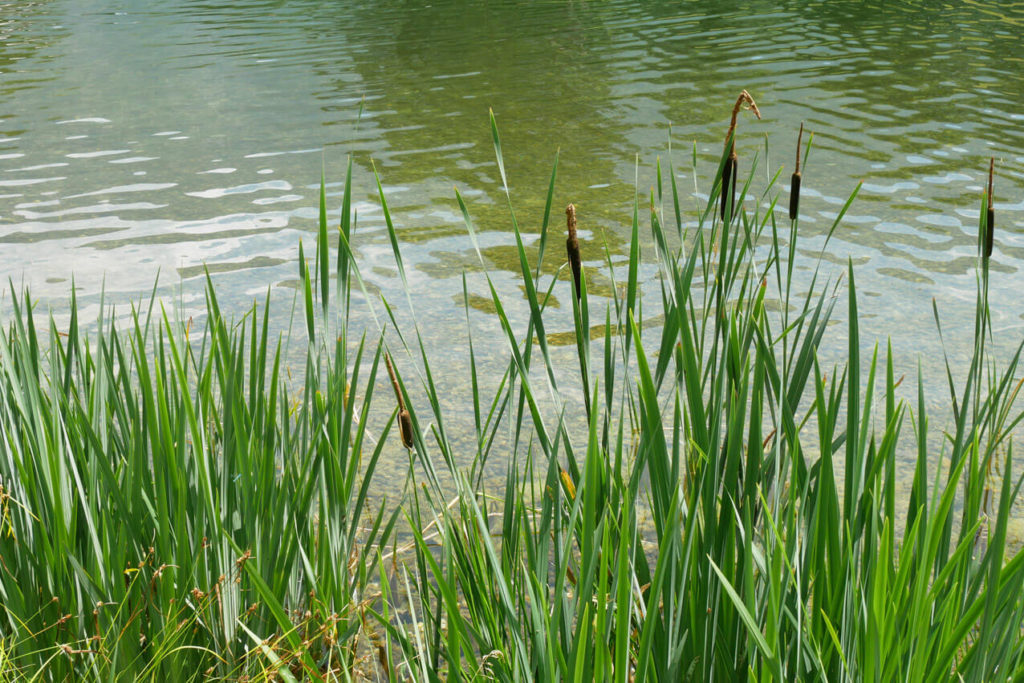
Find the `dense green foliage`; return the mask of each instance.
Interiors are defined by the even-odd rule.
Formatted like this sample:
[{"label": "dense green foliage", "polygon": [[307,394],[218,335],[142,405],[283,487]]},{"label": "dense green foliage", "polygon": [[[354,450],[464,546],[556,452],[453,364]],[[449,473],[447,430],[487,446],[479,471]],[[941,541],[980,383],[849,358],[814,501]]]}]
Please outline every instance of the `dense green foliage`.
[{"label": "dense green foliage", "polygon": [[[16,300],[0,340],[0,680],[179,680],[183,678],[603,680],[1019,680],[1024,677],[1024,554],[1007,554],[1007,527],[1018,488],[1011,463],[1019,348],[1002,370],[989,356],[988,257],[980,251],[974,346],[970,367],[948,375],[953,424],[939,439],[930,427],[920,382],[916,407],[897,399],[893,353],[862,359],[854,270],[847,271],[848,357],[845,368],[821,368],[817,350],[840,326],[829,327],[837,287],[795,284],[799,217],[780,228],[770,186],[750,204],[751,179],[718,209],[724,154],[712,193],[690,230],[685,229],[671,163],[668,193],[650,195],[650,240],[641,237],[639,200],[635,203],[628,272],[594,325],[585,268],[573,303],[580,386],[559,382],[545,328],[545,308],[554,287],[574,287],[573,280],[541,273],[557,172],[552,172],[536,264],[530,264],[509,197],[509,213],[530,313],[522,339],[492,283],[489,290],[508,347],[509,367],[492,395],[485,395],[470,342],[475,452],[466,453],[449,434],[419,324],[368,343],[350,328],[351,286],[365,287],[352,251],[351,161],[335,251],[330,245],[324,191],[313,268],[300,258],[300,295],[308,342],[304,375],[295,383],[282,371],[283,343],[270,338],[268,305],[230,324],[209,285],[206,327],[198,333],[159,310],[134,312],[126,330],[102,319],[89,333],[79,324],[74,298],[67,334],[53,322],[39,335],[28,296]],[[402,500],[369,506],[375,467],[386,445],[397,450],[397,407],[378,395],[387,343],[416,361],[417,391],[395,378],[411,427],[409,480]],[[641,325],[641,242],[653,243],[662,291],[642,298],[653,325]],[[497,506],[480,492],[487,458],[507,462],[507,483]],[[917,454],[909,501],[896,499],[896,457]],[[407,281],[396,232],[381,192],[381,203],[399,273]],[[507,188],[500,143],[492,121],[498,167]],[[467,205],[457,196],[474,246],[476,239]],[[368,426],[381,414],[391,416],[377,435]],[[564,403],[581,386],[585,406]],[[495,450],[499,435],[509,435],[511,450]]]}]

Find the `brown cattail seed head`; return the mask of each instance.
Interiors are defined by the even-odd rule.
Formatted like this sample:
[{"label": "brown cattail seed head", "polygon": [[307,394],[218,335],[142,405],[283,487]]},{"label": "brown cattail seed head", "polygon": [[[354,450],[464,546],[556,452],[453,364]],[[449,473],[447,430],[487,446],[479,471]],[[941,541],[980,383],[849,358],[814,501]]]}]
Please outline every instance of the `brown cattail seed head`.
[{"label": "brown cattail seed head", "polygon": [[795,221],[798,215],[799,203],[799,196],[801,183],[800,160],[800,152],[803,128],[803,123],[801,123],[797,144],[795,170],[791,178],[791,187],[789,211],[789,217],[791,221]]},{"label": "brown cattail seed head", "polygon": [[728,132],[726,138],[726,144],[729,148],[729,154],[723,171],[721,197],[721,215],[724,222],[726,215],[726,208],[732,198],[734,207],[732,212],[735,213],[735,191],[738,160],[735,150],[735,142],[734,138],[738,115],[744,105],[760,120],[761,114],[753,98],[746,90],[742,90],[735,103]]},{"label": "brown cattail seed head", "polygon": [[413,436],[413,430],[410,413],[404,408],[402,408],[399,413],[399,427],[403,445],[410,450],[414,445]]},{"label": "brown cattail seed head", "polygon": [[993,193],[994,158],[990,158],[990,165],[988,182],[987,213],[985,225],[985,242],[984,255],[986,259],[990,258],[993,250],[994,242],[994,211],[993,204],[994,200]]},{"label": "brown cattail seed head", "polygon": [[400,386],[397,379],[389,353],[385,353],[385,362],[396,397],[399,409],[399,429],[403,444],[407,448],[413,448],[413,431],[411,417],[405,405]]},{"label": "brown cattail seed head", "polygon": [[791,189],[789,211],[789,217],[791,221],[795,221],[798,214],[799,204],[799,197],[801,182],[801,176],[800,172],[793,172],[791,179]]},{"label": "brown cattail seed head", "polygon": [[735,194],[736,178],[738,167],[738,158],[734,149],[730,153],[723,168],[721,192],[721,217],[723,221],[726,220],[727,206],[731,203],[733,207],[732,212],[735,213]]},{"label": "brown cattail seed head", "polygon": [[579,301],[581,297],[581,261],[579,244],[577,236],[576,217],[574,204],[569,203],[566,208],[567,224],[568,236],[566,242],[568,260],[572,270],[576,297]]}]

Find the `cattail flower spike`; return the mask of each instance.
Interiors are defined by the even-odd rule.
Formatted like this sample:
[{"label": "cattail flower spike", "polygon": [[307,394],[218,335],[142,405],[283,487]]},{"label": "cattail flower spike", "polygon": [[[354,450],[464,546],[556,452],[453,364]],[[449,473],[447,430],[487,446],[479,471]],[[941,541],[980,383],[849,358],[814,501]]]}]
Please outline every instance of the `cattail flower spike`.
[{"label": "cattail flower spike", "polygon": [[576,297],[578,302],[581,298],[581,262],[580,249],[577,234],[575,206],[571,203],[566,206],[567,228],[568,236],[566,242],[567,255],[573,276]]},{"label": "cattail flower spike", "polygon": [[405,448],[411,449],[414,444],[411,417],[406,407],[392,362],[389,353],[385,352],[385,362],[396,397],[399,409],[399,429],[403,444]]},{"label": "cattail flower spike", "polygon": [[801,145],[804,123],[801,121],[796,152],[795,170],[791,178],[791,189],[789,211],[789,217],[791,221],[795,221],[798,214],[800,189],[802,180],[800,168]]},{"label": "cattail flower spike", "polygon": [[753,112],[757,118],[761,120],[761,114],[753,98],[747,91],[743,90],[738,97],[732,113],[731,122],[726,138],[726,143],[729,147],[729,153],[723,170],[721,190],[721,216],[724,222],[726,215],[726,209],[731,199],[735,207],[735,191],[738,166],[738,158],[735,151],[735,143],[734,136],[739,113],[747,104],[747,109]]},{"label": "cattail flower spike", "polygon": [[994,165],[994,157],[991,157],[990,164],[987,192],[987,212],[985,226],[985,231],[984,254],[985,259],[989,259],[992,253],[994,244],[994,206],[993,187]]}]

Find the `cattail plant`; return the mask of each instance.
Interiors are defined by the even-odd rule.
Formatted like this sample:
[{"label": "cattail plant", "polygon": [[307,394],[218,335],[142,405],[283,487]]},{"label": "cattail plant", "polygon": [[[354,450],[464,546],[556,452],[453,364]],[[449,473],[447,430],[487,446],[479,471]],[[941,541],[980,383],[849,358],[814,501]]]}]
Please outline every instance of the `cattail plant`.
[{"label": "cattail plant", "polygon": [[389,352],[384,354],[387,369],[395,394],[399,409],[399,428],[402,441],[405,448],[410,449],[414,446],[413,437],[413,431],[411,417],[406,407],[392,362]]},{"label": "cattail plant", "polygon": [[801,122],[796,150],[795,170],[791,178],[791,186],[789,210],[789,217],[791,221],[795,221],[798,214],[800,189],[801,183],[800,159],[801,145],[803,129],[803,123]]},{"label": "cattail plant", "polygon": [[[210,279],[202,331],[134,309],[123,331],[101,318],[94,329],[80,326],[73,288],[69,327],[41,324],[29,295],[5,294],[0,350],[0,681],[199,680],[623,680],[905,680],[1024,681],[1024,555],[1011,528],[1020,502],[1011,440],[1024,420],[1018,401],[1024,341],[1002,361],[989,350],[988,262],[992,233],[993,160],[978,240],[981,273],[964,387],[948,387],[956,427],[937,433],[922,379],[914,403],[900,399],[893,349],[865,365],[853,263],[846,270],[848,316],[842,330],[831,323],[836,294],[809,262],[810,286],[791,264],[805,255],[794,229],[781,247],[773,202],[753,203],[738,239],[720,240],[720,260],[708,258],[701,239],[715,229],[714,196],[697,208],[693,241],[668,247],[658,210],[650,213],[658,260],[641,263],[638,211],[634,209],[624,304],[613,284],[600,326],[591,326],[586,277],[578,267],[573,316],[586,410],[586,432],[568,402],[570,392],[544,327],[550,298],[537,296],[542,249],[532,265],[513,216],[515,247],[530,307],[528,325],[484,273],[503,339],[491,353],[508,354],[505,373],[488,377],[469,338],[469,397],[474,422],[463,435],[451,430],[419,328],[409,361],[423,367],[423,413],[432,425],[430,446],[411,453],[402,491],[377,505],[386,455],[373,399],[382,354],[398,401],[397,423],[405,448],[415,444],[411,407],[382,339],[349,351],[362,323],[350,316],[342,282],[334,316],[323,293],[328,245],[326,202],[322,200],[315,269],[299,262],[308,338],[304,380],[287,375],[288,353],[270,331],[269,301],[234,324],[222,314]],[[343,217],[337,281],[362,278]],[[378,178],[380,205],[405,293],[411,295],[394,225]],[[895,478],[905,453],[915,461],[904,513]],[[482,488],[488,457],[503,457],[506,479]],[[569,262],[579,263],[574,206],[567,207]],[[825,232],[823,251],[858,193],[855,189]],[[820,351],[846,359],[823,376]],[[541,234],[546,234],[556,179],[552,171]],[[650,266],[661,290],[641,296]],[[602,358],[590,356],[591,331],[599,329]],[[505,179],[500,143],[492,117],[495,157]],[[353,216],[348,175],[341,214]],[[456,192],[468,232],[477,241],[468,210]],[[655,326],[637,320],[641,300]],[[931,476],[940,455],[947,473]]]},{"label": "cattail plant", "polygon": [[567,235],[566,246],[568,259],[573,273],[575,293],[578,302],[581,296],[581,260],[579,243],[577,238],[576,215],[574,205],[571,203],[566,206],[567,228],[568,237]]},{"label": "cattail plant", "polygon": [[751,110],[757,118],[761,120],[761,114],[753,98],[747,91],[743,90],[738,97],[732,113],[730,126],[726,138],[726,144],[729,148],[729,153],[722,173],[721,196],[721,217],[725,221],[727,204],[735,202],[735,194],[736,178],[738,170],[738,158],[735,150],[734,137],[738,115],[744,104],[748,105],[747,109]]},{"label": "cattail plant", "polygon": [[567,257],[572,270],[574,291],[576,300],[573,305],[574,324],[576,331],[577,351],[579,359],[583,391],[584,404],[588,421],[591,415],[591,403],[589,377],[589,355],[588,351],[589,341],[589,316],[587,303],[583,297],[583,287],[580,249],[577,234],[576,210],[573,204],[569,203],[566,208],[567,231],[568,235],[566,241]]},{"label": "cattail plant", "polygon": [[993,193],[994,156],[990,161],[987,190],[987,212],[985,225],[984,248],[984,258],[989,259],[992,253],[994,244],[994,211],[993,204],[994,200]]}]

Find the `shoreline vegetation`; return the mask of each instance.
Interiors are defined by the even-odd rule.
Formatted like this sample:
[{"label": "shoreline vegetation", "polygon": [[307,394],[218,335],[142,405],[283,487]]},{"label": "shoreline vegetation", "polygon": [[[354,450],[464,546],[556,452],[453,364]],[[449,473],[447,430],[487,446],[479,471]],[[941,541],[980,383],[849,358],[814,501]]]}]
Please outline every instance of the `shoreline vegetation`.
[{"label": "shoreline vegetation", "polygon": [[[854,267],[832,283],[814,271],[810,287],[795,284],[801,188],[813,136],[798,145],[788,210],[776,206],[778,172],[752,203],[755,160],[737,156],[736,116],[744,104],[761,115],[746,90],[738,99],[712,189],[698,215],[684,219],[671,158],[648,199],[635,196],[628,267],[606,269],[616,281],[604,310],[592,309],[587,289],[589,246],[579,244],[574,206],[567,208],[566,279],[539,271],[553,225],[557,156],[552,170],[535,264],[530,264],[508,189],[497,126],[490,122],[529,311],[528,321],[510,320],[494,285],[487,281],[509,362],[493,393],[484,393],[470,336],[471,389],[463,399],[476,427],[469,454],[450,436],[419,322],[401,329],[385,300],[389,332],[373,338],[349,325],[354,300],[373,301],[360,276],[349,158],[339,225],[329,226],[322,179],[317,244],[310,260],[300,242],[298,302],[308,344],[301,378],[282,371],[282,341],[271,336],[269,301],[235,321],[225,319],[208,278],[205,328],[193,329],[155,306],[132,312],[130,325],[81,325],[72,289],[68,328],[37,319],[29,295],[13,296],[0,349],[0,680],[501,680],[1015,681],[1024,679],[1024,552],[1007,550],[1007,529],[1022,480],[1014,477],[1011,435],[1023,417],[1017,404],[1020,346],[1005,364],[994,360],[987,296],[994,229],[992,167],[980,214],[975,319],[941,324],[974,326],[974,347],[961,384],[946,361],[953,425],[941,435],[930,424],[920,378],[915,405],[898,399],[892,345],[862,358]],[[580,372],[573,387],[558,379],[546,339],[545,306],[553,289],[569,286]],[[382,453],[409,453],[405,489],[385,503],[370,502]],[[836,303],[848,308],[847,360],[842,367],[821,367],[817,349],[840,328],[827,325]],[[660,289],[639,306],[641,244],[656,257]],[[377,189],[395,259],[415,319],[398,237],[378,178]],[[896,498],[896,453],[916,455],[908,501]],[[507,462],[504,492],[484,497],[480,481],[487,463]],[[483,264],[468,207],[455,191],[469,236]],[[570,419],[572,392],[581,392],[585,420]],[[857,191],[825,235],[825,249]],[[653,314],[664,318],[657,327],[640,324]]]}]

